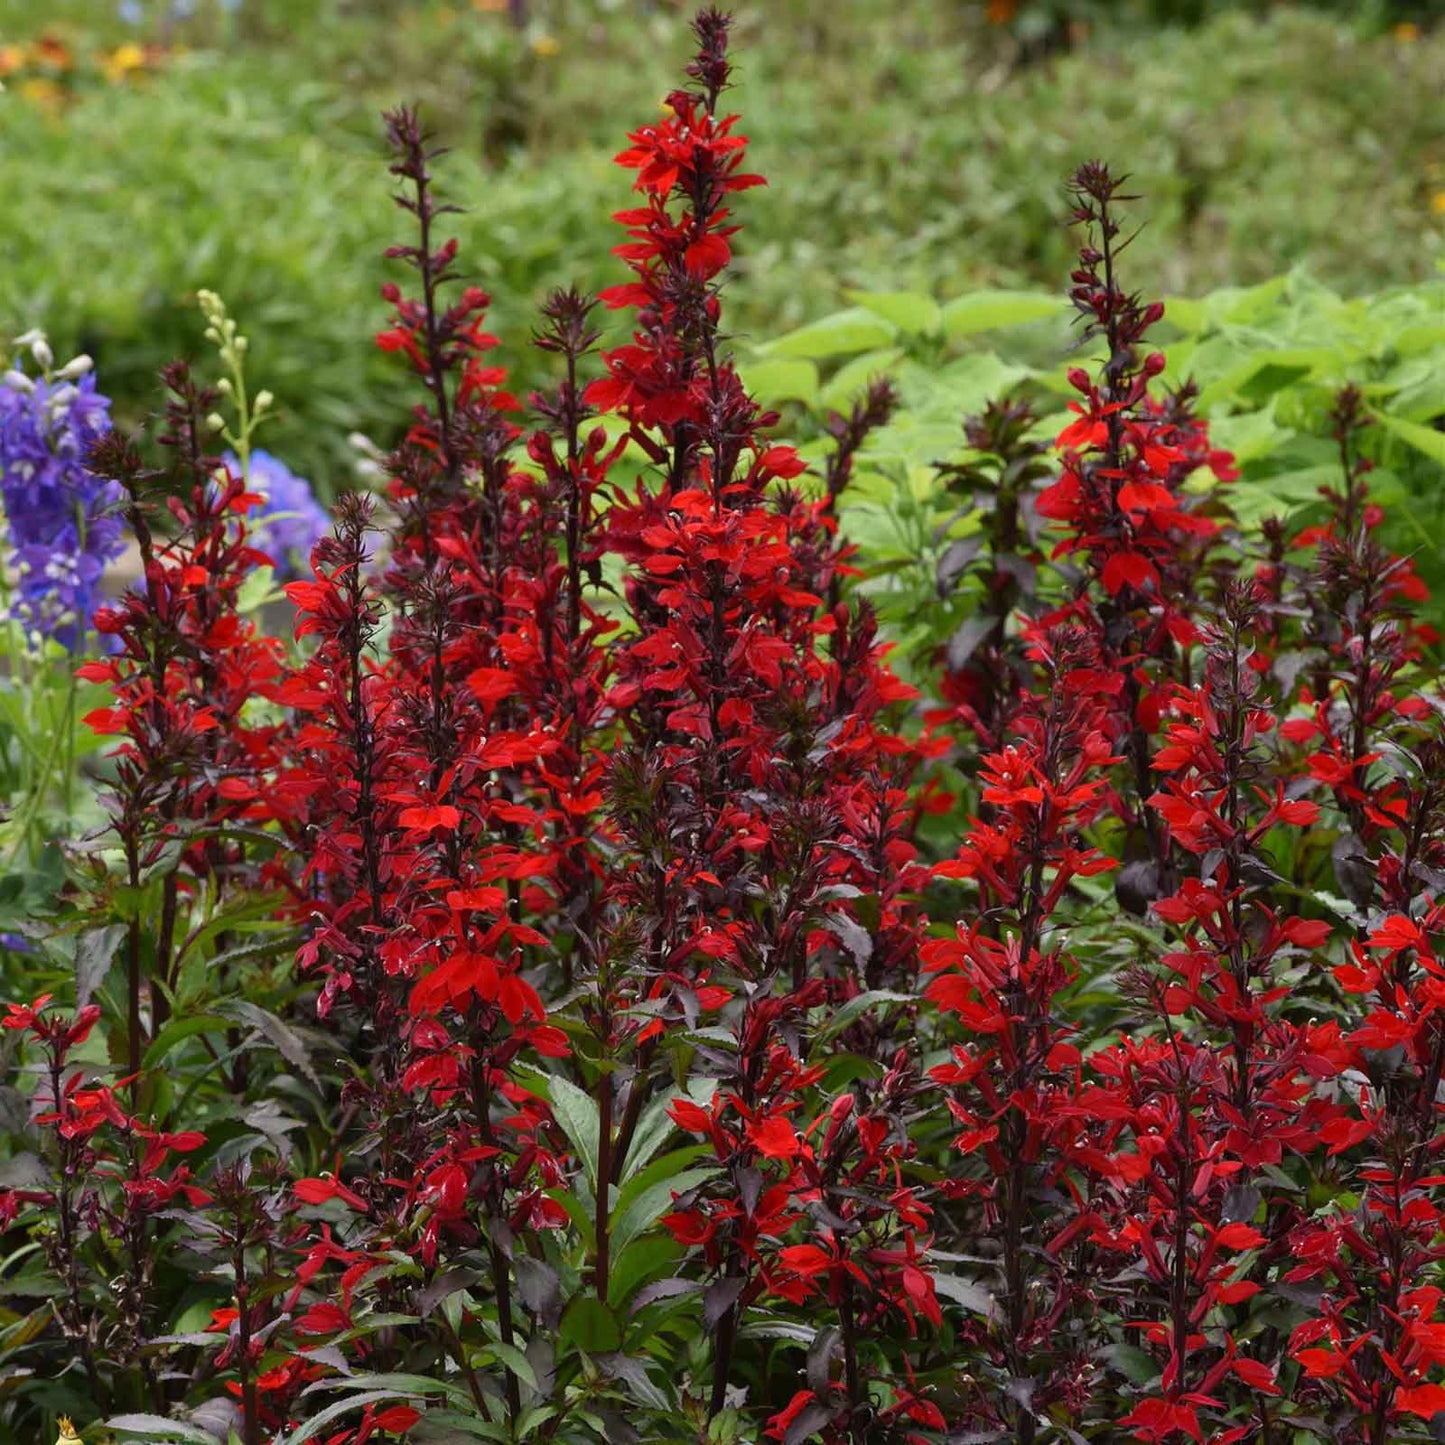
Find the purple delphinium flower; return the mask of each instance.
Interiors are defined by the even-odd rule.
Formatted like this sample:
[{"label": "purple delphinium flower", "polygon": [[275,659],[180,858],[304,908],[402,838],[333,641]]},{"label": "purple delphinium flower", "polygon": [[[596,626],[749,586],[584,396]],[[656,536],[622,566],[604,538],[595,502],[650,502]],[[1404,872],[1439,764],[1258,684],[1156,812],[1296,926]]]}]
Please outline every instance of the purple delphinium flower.
[{"label": "purple delphinium flower", "polygon": [[[254,534],[254,543],[272,557],[278,577],[310,576],[309,561],[312,548],[331,528],[331,519],[315,497],[308,482],[292,473],[281,460],[259,448],[250,453],[249,489],[266,497],[266,502],[249,514],[248,524]],[[233,474],[240,475],[242,465],[234,453],[227,452],[223,459]]]},{"label": "purple delphinium flower", "polygon": [[78,362],[51,379],[33,379],[14,369],[0,378],[0,488],[19,581],[12,611],[31,631],[56,640],[73,651],[90,623],[103,570],[125,550],[120,509],[124,490],[116,483],[96,477],[83,463],[90,447],[110,429],[109,400],[98,392],[93,374],[65,376]]}]

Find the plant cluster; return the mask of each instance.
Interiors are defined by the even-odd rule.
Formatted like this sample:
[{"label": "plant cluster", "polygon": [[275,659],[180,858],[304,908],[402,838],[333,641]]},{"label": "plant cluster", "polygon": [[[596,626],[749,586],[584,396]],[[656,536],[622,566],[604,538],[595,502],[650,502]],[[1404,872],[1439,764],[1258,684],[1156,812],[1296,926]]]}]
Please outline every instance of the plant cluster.
[{"label": "plant cluster", "polygon": [[[1067,425],[1042,430],[1024,400],[1004,395],[966,423],[967,458],[940,466],[937,485],[966,516],[934,579],[968,614],[899,678],[843,504],[900,398],[877,380],[829,417],[813,468],[743,382],[724,322],[742,195],[761,183],[731,112],[728,17],[703,10],[687,80],[616,158],[635,177],[616,252],[631,274],[595,299],[568,288],[547,297],[533,340],[553,379],[522,401],[495,362],[486,291],[465,283],[433,172],[438,153],[411,109],[386,116],[397,202],[410,221],[377,342],[417,389],[381,498],[347,494],[285,595],[297,645],[267,634],[247,588],[296,546],[280,476],[255,449],[238,332],[214,296],[203,301],[227,376],[214,391],[177,362],[154,436],[98,435],[76,488],[106,487],[139,549],[139,582],[94,617],[107,648],[79,671],[110,696],[86,721],[116,742],[102,781],[107,826],[71,847],[58,926],[39,931],[5,1027],[12,1123],[0,1186],[2,1428],[26,1439],[62,1410],[93,1430],[191,1441],[680,1441],[1369,1442],[1435,1439],[1445,1421],[1442,935],[1445,931],[1445,718],[1414,566],[1381,543],[1360,389],[1339,392],[1320,519],[1242,524],[1231,503],[1239,473],[1149,340],[1165,309],[1126,288],[1123,184],[1101,163],[1082,165],[1069,190],[1079,250],[1068,293],[1081,330]],[[629,339],[599,347],[606,310],[627,319]]]}]

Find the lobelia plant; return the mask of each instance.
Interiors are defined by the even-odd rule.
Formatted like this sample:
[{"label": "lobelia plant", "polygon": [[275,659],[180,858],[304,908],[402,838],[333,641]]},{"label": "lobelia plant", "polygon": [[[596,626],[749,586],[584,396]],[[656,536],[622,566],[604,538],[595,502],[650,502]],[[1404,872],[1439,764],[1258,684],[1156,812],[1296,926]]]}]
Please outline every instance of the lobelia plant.
[{"label": "lobelia plant", "polygon": [[[909,397],[881,379],[827,419],[815,473],[740,379],[722,322],[748,143],[727,113],[729,19],[705,9],[687,81],[617,159],[636,176],[620,254],[632,276],[598,298],[632,333],[607,346],[598,301],[568,289],[547,297],[534,340],[557,379],[521,404],[490,357],[486,293],[464,284],[432,173],[438,155],[412,110],[386,116],[398,202],[415,226],[378,340],[421,384],[378,500],[345,494],[324,537],[305,486],[250,445],[265,403],[246,394],[242,338],[214,295],[202,297],[227,384],[213,393],[173,366],[158,467],[143,440],[107,432],[82,463],[119,500],[142,559],[138,584],[95,616],[111,650],[80,673],[112,694],[89,725],[117,741],[101,786],[109,826],[71,850],[60,925],[38,943],[4,1037],[28,1118],[11,1133],[0,1202],[6,1296],[26,1309],[0,1321],[0,1423],[27,1438],[60,1408],[129,1436],[358,1445],[375,1438],[888,1445],[901,1441],[1370,1442],[1434,1438],[1445,1410],[1440,1205],[1442,705],[1413,566],[1381,545],[1361,452],[1367,393],[1339,393],[1329,418],[1341,470],[1317,525],[1245,525],[1229,503],[1234,468],[1146,338],[1163,313],[1121,284],[1121,183],[1095,162],[1073,177],[1073,219],[1085,230],[1071,291],[1094,362],[1072,368],[1073,414],[1049,448],[1027,393],[987,407],[937,481],[964,504],[940,532],[936,590],[971,610],[912,688],[888,668],[889,636],[858,591],[871,559],[847,537],[849,487]],[[310,562],[287,586],[295,648],[262,633],[248,576]]]}]

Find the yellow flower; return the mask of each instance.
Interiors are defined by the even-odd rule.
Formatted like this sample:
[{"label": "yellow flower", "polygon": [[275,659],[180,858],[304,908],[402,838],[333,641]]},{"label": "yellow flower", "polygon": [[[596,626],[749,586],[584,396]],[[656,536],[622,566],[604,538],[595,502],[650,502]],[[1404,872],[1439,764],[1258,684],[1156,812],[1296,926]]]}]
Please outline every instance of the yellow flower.
[{"label": "yellow flower", "polygon": [[1395,26],[1392,32],[1396,40],[1402,43],[1414,43],[1420,39],[1420,29],[1418,25],[1412,22],[1401,22]]},{"label": "yellow flower", "polygon": [[102,61],[102,68],[107,78],[113,82],[123,81],[131,72],[145,69],[146,57],[143,48],[134,42],[127,42],[120,45]]},{"label": "yellow flower", "polygon": [[1430,204],[1430,208],[1433,213],[1437,215],[1445,215],[1445,190],[1438,190],[1431,195]]},{"label": "yellow flower", "polygon": [[59,1434],[56,1445],[78,1445],[80,1437],[76,1430],[70,1417],[60,1416],[57,1422]]},{"label": "yellow flower", "polygon": [[0,76],[8,75],[13,73],[24,65],[26,58],[25,51],[22,46],[12,44],[0,45]]},{"label": "yellow flower", "polygon": [[51,111],[59,108],[64,98],[64,89],[57,81],[44,77],[33,77],[21,81],[17,87],[19,94]]},{"label": "yellow flower", "polygon": [[531,47],[534,53],[543,57],[549,57],[557,55],[561,49],[560,43],[555,37],[544,34],[536,37],[532,42]]}]

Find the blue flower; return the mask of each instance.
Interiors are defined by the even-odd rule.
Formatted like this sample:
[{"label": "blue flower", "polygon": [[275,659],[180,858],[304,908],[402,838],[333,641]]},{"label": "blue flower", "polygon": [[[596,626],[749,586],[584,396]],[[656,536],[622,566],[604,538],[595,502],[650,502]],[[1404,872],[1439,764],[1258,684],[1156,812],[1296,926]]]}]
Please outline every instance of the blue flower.
[{"label": "blue flower", "polygon": [[[331,520],[326,511],[317,501],[308,482],[292,473],[282,461],[264,450],[254,450],[250,457],[249,489],[266,497],[264,504],[250,514],[249,521],[257,545],[271,555],[278,577],[310,576],[309,561],[312,548],[331,528]],[[241,465],[235,454],[228,452],[223,459],[232,474],[240,475]]]},{"label": "blue flower", "polygon": [[88,373],[67,379],[74,365],[52,379],[31,379],[16,369],[0,377],[0,486],[18,582],[11,612],[31,630],[74,650],[89,625],[103,571],[125,548],[120,509],[125,494],[119,484],[96,477],[83,463],[91,445],[109,430],[109,399],[97,392],[94,375]]}]

